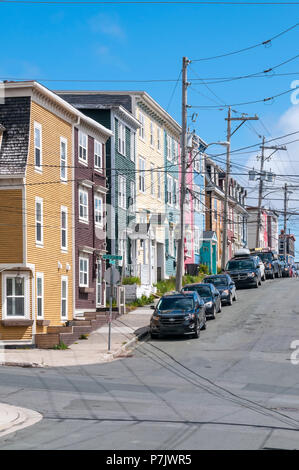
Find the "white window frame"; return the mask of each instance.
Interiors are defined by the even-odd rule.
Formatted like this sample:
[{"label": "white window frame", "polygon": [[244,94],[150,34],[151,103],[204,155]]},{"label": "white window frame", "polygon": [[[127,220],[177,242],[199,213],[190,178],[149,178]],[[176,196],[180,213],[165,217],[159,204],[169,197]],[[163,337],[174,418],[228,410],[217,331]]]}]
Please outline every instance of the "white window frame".
[{"label": "white window frame", "polygon": [[124,156],[126,156],[126,126],[122,122],[118,120],[118,152]]},{"label": "white window frame", "polygon": [[[62,137],[60,137],[60,177],[61,181],[66,182],[67,180],[67,139]],[[65,145],[65,157],[63,160],[62,146]],[[62,174],[63,170],[65,171],[65,175],[63,176]]]},{"label": "white window frame", "polygon": [[[62,276],[61,277],[61,320],[64,321],[68,319],[68,276],[64,276],[66,275]],[[62,288],[64,281],[66,284],[66,295],[67,296],[63,297],[63,288]],[[65,301],[65,315],[63,315],[62,307],[63,301],[64,299]]]},{"label": "white window frame", "polygon": [[119,175],[118,178],[118,206],[123,209],[126,210],[127,206],[126,205],[126,178],[123,176]]},{"label": "white window frame", "polygon": [[[79,258],[79,287],[88,287],[89,285],[89,257],[80,255]],[[84,263],[86,262],[86,272],[85,270],[81,270],[81,260],[85,262]],[[83,282],[81,282],[81,274],[82,272],[85,277],[85,272],[86,274],[87,282],[85,283],[83,278]]]},{"label": "white window frame", "polygon": [[135,162],[136,157],[135,146],[135,132],[133,132],[130,128],[130,157],[131,161]]},{"label": "white window frame", "polygon": [[150,166],[150,188],[151,196],[153,197],[155,196],[155,192],[154,177],[154,171],[155,167],[153,163],[151,163]]},{"label": "white window frame", "polygon": [[[167,204],[171,206],[172,206],[173,196],[172,192],[173,190],[173,178],[169,175],[167,175]],[[169,196],[170,194],[170,198]]]},{"label": "white window frame", "polygon": [[158,200],[162,200],[162,193],[161,176],[161,171],[158,171],[157,174],[157,196]]},{"label": "white window frame", "polygon": [[[2,273],[2,319],[30,319],[30,289],[29,285],[30,279],[28,273],[23,273],[11,272],[6,274]],[[15,278],[20,277],[24,278],[24,315],[7,315],[7,295],[6,282],[7,278]]]},{"label": "white window frame", "polygon": [[[88,135],[84,132],[80,130],[79,129],[78,142],[78,161],[87,166],[88,162]],[[80,157],[80,148],[82,148],[82,155],[85,151],[86,158],[84,158]],[[86,140],[85,145],[84,147],[84,140]]]},{"label": "white window frame", "polygon": [[161,149],[161,131],[160,127],[157,127],[157,149],[160,153]]},{"label": "white window frame", "polygon": [[145,178],[146,162],[144,158],[140,156],[139,159],[139,183],[138,188],[139,186],[139,192],[145,194],[146,190],[145,182]]},{"label": "white window frame", "polygon": [[201,253],[200,252],[200,233],[199,228],[195,226],[194,231],[194,252],[197,254]]},{"label": "white window frame", "polygon": [[167,135],[166,138],[166,142],[167,146],[166,151],[167,160],[170,161],[172,161],[172,140],[171,136]]},{"label": "white window frame", "polygon": [[134,213],[136,209],[136,188],[135,181],[131,181],[130,184],[130,196],[132,199],[132,203],[129,207],[129,211],[132,213]]},{"label": "white window frame", "polygon": [[169,233],[168,246],[168,251],[169,255],[173,257],[174,255],[174,231],[173,229],[169,229]]},{"label": "white window frame", "polygon": [[[103,228],[103,205],[104,203],[103,198],[99,193],[95,193],[94,198],[94,214],[95,220],[94,222],[96,227]],[[97,208],[97,201],[101,201],[100,204],[100,208],[101,209]],[[96,220],[98,215],[100,215],[100,222]]]},{"label": "white window frame", "polygon": [[[35,171],[39,172],[37,173],[42,173],[42,126],[40,123],[36,122],[34,122],[34,165]],[[36,143],[36,134],[35,136],[36,130],[40,131],[39,132],[40,140],[40,146],[37,146]],[[40,153],[40,157],[39,155],[40,161],[40,165],[36,165],[36,149],[38,149]]]},{"label": "white window frame", "polygon": [[95,139],[94,142],[94,164],[95,170],[97,170],[101,172],[103,172],[103,144]]},{"label": "white window frame", "polygon": [[179,203],[179,197],[178,186],[178,182],[174,177],[173,180],[173,205],[176,207],[178,207]]},{"label": "white window frame", "polygon": [[139,121],[141,125],[139,129],[139,137],[143,140],[145,141],[145,115],[141,112],[139,110]]},{"label": "white window frame", "polygon": [[[38,272],[36,272],[36,318],[39,319],[43,319],[44,317],[44,273]],[[41,299],[41,315],[39,315],[38,303],[38,299]],[[38,289],[38,282],[39,278],[41,281],[41,294],[39,294]]]},{"label": "white window frame", "polygon": [[154,147],[155,142],[154,135],[154,125],[152,121],[150,121],[150,143],[151,147]]},{"label": "white window frame", "polygon": [[[63,252],[67,252],[68,248],[68,208],[64,206],[61,206],[61,216],[60,220],[61,226],[61,251]],[[64,247],[63,245],[63,234],[65,231],[65,241],[66,243]],[[63,227],[63,214],[65,214],[65,227]]]},{"label": "white window frame", "polygon": [[[43,199],[39,197],[36,196],[35,199],[35,238],[36,246],[41,247],[45,246],[44,245],[44,241],[43,224]],[[41,240],[38,240],[37,237],[37,226],[39,223],[41,228],[40,230],[41,236]],[[40,211],[41,217],[40,215],[40,220],[37,220],[37,204],[40,204]]]},{"label": "white window frame", "polygon": [[[81,187],[79,187],[78,194],[78,207],[79,217],[79,221],[85,223],[89,224],[89,218],[88,220],[89,214],[89,197],[88,190]],[[85,204],[81,204],[80,201],[80,195],[83,194],[83,203],[84,201],[84,195],[88,196],[87,197],[87,203]],[[80,209],[81,205],[83,208],[83,216],[80,215]],[[84,217],[84,209],[86,209],[86,214]]]}]

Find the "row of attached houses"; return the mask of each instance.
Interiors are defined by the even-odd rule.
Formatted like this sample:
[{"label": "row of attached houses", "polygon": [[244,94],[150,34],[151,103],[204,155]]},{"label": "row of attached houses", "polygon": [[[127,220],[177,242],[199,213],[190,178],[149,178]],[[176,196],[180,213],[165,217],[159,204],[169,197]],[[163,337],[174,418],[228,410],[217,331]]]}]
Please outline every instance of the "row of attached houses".
[{"label": "row of attached houses", "polygon": [[[51,91],[36,82],[6,82],[2,84],[4,95],[0,102],[0,340],[7,344],[35,344],[41,347],[49,347],[62,327],[66,336],[68,330],[90,318],[97,325],[97,317],[93,314],[106,309],[106,285],[104,279],[107,262],[104,255],[110,254],[122,256],[116,263],[122,279],[131,276],[140,278],[139,295],[153,293],[157,282],[175,275],[177,243],[179,231],[181,165],[180,146],[181,127],[150,95],[141,91]],[[213,274],[220,265],[222,244],[224,185],[225,172],[213,161],[205,155],[207,144],[193,132],[188,140],[185,209],[185,273],[195,274],[200,264],[205,264]],[[229,194],[229,257],[237,249],[247,245],[247,214],[245,207],[246,192],[235,179],[230,179]]]}]

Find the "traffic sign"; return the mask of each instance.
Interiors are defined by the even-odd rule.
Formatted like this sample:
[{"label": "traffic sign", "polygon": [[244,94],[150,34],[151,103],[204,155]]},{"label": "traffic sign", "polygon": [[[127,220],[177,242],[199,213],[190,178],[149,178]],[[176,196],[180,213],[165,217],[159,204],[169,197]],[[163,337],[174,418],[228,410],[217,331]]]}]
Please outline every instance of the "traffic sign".
[{"label": "traffic sign", "polygon": [[120,278],[120,274],[117,268],[113,266],[110,266],[105,272],[104,277],[105,281],[109,284],[115,284],[119,282]]},{"label": "traffic sign", "polygon": [[104,260],[122,260],[122,256],[118,255],[104,254],[103,257]]}]

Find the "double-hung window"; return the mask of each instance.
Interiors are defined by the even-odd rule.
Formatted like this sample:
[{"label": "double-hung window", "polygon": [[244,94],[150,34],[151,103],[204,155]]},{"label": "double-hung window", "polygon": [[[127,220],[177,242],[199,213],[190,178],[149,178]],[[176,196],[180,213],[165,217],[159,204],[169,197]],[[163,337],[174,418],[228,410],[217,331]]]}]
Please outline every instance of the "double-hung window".
[{"label": "double-hung window", "polygon": [[173,179],[173,202],[175,207],[178,206],[178,187],[177,180],[175,179]]},{"label": "double-hung window", "polygon": [[80,161],[86,164],[87,162],[87,134],[81,131],[79,131],[79,161]]},{"label": "double-hung window", "polygon": [[141,139],[145,140],[145,117],[140,111],[139,116],[139,121],[141,125],[139,129],[139,135],[141,138]]},{"label": "double-hung window", "polygon": [[60,177],[62,181],[66,181],[67,179],[67,140],[63,138],[60,138]]},{"label": "double-hung window", "polygon": [[168,134],[167,137],[166,142],[167,146],[167,150],[166,148],[167,155],[167,159],[170,161],[172,161],[172,139]]},{"label": "double-hung window", "polygon": [[28,298],[26,299],[26,295],[28,297],[28,292],[26,292],[26,280],[24,275],[8,275],[4,277],[5,286],[4,284],[5,312],[5,316],[10,318],[13,317],[19,317],[23,318],[26,316],[28,307],[27,308],[26,300],[28,302]]},{"label": "double-hung window", "polygon": [[39,319],[44,317],[44,277],[43,273],[36,272],[36,290],[37,310],[37,318]]},{"label": "double-hung window", "polygon": [[80,188],[79,191],[79,220],[88,223],[88,191],[82,188]]},{"label": "double-hung window", "polygon": [[95,169],[101,170],[102,172],[103,166],[103,147],[102,143],[98,142],[96,139],[94,142],[94,163]]},{"label": "double-hung window", "polygon": [[68,277],[66,276],[62,276],[61,279],[61,319],[63,320],[67,319],[68,315]]},{"label": "double-hung window", "polygon": [[139,191],[145,193],[145,161],[141,156],[139,159]]},{"label": "double-hung window", "polygon": [[170,205],[172,205],[172,189],[173,191],[172,184],[172,177],[168,175],[167,176],[167,203]]},{"label": "double-hung window", "polygon": [[101,196],[97,195],[95,195],[94,200],[94,211],[95,221],[95,225],[99,227],[103,227],[103,200]]},{"label": "double-hung window", "polygon": [[161,180],[161,173],[159,170],[157,173],[157,196],[160,201],[162,197]]},{"label": "double-hung window", "polygon": [[123,155],[127,154],[126,153],[126,129],[124,124],[120,122],[118,122],[118,151]]},{"label": "double-hung window", "polygon": [[129,208],[130,212],[135,212],[135,182],[131,181],[130,184],[130,203]]},{"label": "double-hung window", "polygon": [[36,245],[41,246],[43,246],[43,199],[36,196],[35,201],[35,223],[36,241]]},{"label": "double-hung window", "polygon": [[119,176],[118,179],[118,204],[122,209],[126,209],[126,178],[122,176]]},{"label": "double-hung window", "polygon": [[67,207],[61,206],[61,250],[63,251],[67,251],[67,221]]},{"label": "double-hung window", "polygon": [[34,158],[35,170],[42,172],[42,126],[38,123],[34,122]]},{"label": "double-hung window", "polygon": [[152,120],[150,123],[150,144],[153,148],[154,144],[154,126]]},{"label": "double-hung window", "polygon": [[79,257],[79,286],[82,287],[88,287],[89,281],[88,271],[89,269],[89,259],[86,257]]},{"label": "double-hung window", "polygon": [[150,174],[151,184],[150,182],[151,186],[151,196],[154,196],[155,195],[154,178],[154,164],[151,164],[150,167]]},{"label": "double-hung window", "polygon": [[157,148],[160,152],[161,148],[161,130],[158,126],[157,131]]}]

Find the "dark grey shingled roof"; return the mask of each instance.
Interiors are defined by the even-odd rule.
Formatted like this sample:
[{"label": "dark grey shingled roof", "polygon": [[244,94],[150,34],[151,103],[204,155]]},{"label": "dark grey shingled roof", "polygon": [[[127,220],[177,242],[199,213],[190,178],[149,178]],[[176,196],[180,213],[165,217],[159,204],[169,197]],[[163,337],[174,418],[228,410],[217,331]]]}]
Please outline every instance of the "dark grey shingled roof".
[{"label": "dark grey shingled roof", "polygon": [[78,109],[105,109],[110,106],[122,106],[132,114],[132,101],[130,95],[96,94],[63,94],[63,92],[59,92],[58,95],[73,106]]},{"label": "dark grey shingled roof", "polygon": [[4,128],[2,142],[0,150],[0,175],[21,174],[25,172],[28,152],[30,120],[30,97],[7,97],[2,101],[0,103],[0,122]]}]

